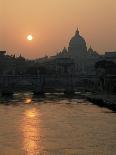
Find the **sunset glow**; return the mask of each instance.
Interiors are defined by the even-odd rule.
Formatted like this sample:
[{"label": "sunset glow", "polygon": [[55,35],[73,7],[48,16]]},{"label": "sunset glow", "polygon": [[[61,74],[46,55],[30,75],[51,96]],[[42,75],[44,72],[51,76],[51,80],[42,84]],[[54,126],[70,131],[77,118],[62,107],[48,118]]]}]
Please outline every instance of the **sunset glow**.
[{"label": "sunset glow", "polygon": [[116,0],[0,0],[0,86],[0,155],[75,155],[100,155],[116,155],[116,81],[116,18]]},{"label": "sunset glow", "polygon": [[[0,9],[1,24],[0,27],[0,41],[2,50],[7,50],[11,55],[13,52],[17,55],[20,52],[24,56],[28,58],[35,58],[42,57],[46,55],[51,56],[49,55],[54,55],[58,52],[62,50],[65,45],[67,47],[71,37],[73,36],[78,26],[81,34],[86,40],[88,46],[92,46],[94,50],[99,51],[97,52],[102,53],[105,51],[116,51],[116,40],[115,42],[116,34],[116,22],[115,18],[116,10],[116,0],[86,0],[88,1],[82,0],[45,0],[41,1],[37,0],[31,1],[33,0],[14,0],[6,1],[0,0],[2,9]],[[26,45],[25,40],[32,43],[34,44]],[[31,36],[30,32],[32,32],[34,36]],[[29,32],[29,34],[24,35]]]}]

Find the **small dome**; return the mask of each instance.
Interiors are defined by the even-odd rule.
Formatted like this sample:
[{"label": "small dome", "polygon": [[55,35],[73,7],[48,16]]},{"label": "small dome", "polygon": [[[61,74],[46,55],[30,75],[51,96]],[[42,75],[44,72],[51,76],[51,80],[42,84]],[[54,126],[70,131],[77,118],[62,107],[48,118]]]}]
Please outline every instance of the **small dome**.
[{"label": "small dome", "polygon": [[88,53],[92,54],[94,51],[90,45],[90,48],[88,49]]}]

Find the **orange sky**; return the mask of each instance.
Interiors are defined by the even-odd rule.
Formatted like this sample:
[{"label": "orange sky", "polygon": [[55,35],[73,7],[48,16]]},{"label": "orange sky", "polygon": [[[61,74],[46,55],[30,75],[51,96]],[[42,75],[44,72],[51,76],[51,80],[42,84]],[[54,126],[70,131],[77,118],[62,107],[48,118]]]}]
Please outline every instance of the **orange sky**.
[{"label": "orange sky", "polygon": [[[59,51],[65,46],[67,47],[70,39],[73,35],[78,26],[80,30],[81,35],[85,37],[87,44],[92,46],[96,50],[99,52],[109,51],[116,50],[116,22],[115,18],[116,12],[116,0],[0,0],[0,18],[1,22],[0,27],[0,50],[7,50],[9,54],[14,53],[18,54],[20,53],[24,56],[30,58],[34,58],[41,57],[47,55],[53,55]],[[26,36],[31,33],[34,37],[34,39],[31,43],[26,40]]]}]

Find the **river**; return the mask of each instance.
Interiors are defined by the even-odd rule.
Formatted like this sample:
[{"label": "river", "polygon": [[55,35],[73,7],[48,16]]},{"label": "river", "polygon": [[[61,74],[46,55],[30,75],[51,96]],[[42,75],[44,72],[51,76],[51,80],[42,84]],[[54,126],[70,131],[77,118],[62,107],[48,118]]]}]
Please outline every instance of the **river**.
[{"label": "river", "polygon": [[66,98],[61,95],[53,95],[47,94],[45,98],[39,98],[35,97],[30,93],[17,93],[11,98],[0,98],[0,155],[116,155],[116,114],[109,110],[105,108],[101,108],[96,106],[91,103],[84,100],[85,99],[71,98]]}]

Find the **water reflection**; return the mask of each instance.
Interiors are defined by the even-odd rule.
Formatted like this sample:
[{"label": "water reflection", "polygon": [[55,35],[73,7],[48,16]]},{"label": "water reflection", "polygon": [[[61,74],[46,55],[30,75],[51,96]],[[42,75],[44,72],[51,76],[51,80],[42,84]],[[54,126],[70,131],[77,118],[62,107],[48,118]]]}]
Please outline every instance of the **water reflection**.
[{"label": "water reflection", "polygon": [[24,103],[27,104],[28,104],[32,103],[32,99],[30,98],[26,98],[28,99],[25,99]]},{"label": "water reflection", "polygon": [[26,154],[26,155],[30,155],[39,154],[40,152],[41,147],[40,138],[40,115],[37,110],[36,108],[32,107],[31,108],[25,109],[23,118],[21,126],[22,128],[23,138],[23,142],[24,150]]},{"label": "water reflection", "polygon": [[95,106],[89,102],[79,98],[74,97],[71,99],[64,96],[60,94],[46,94],[45,98],[33,97],[32,93],[15,93],[12,98],[0,98],[0,145],[0,155],[46,155],[67,155],[71,154],[75,155],[79,154],[82,155],[86,155],[102,154],[112,155],[116,154],[116,119],[115,114],[109,112],[109,110]]}]

